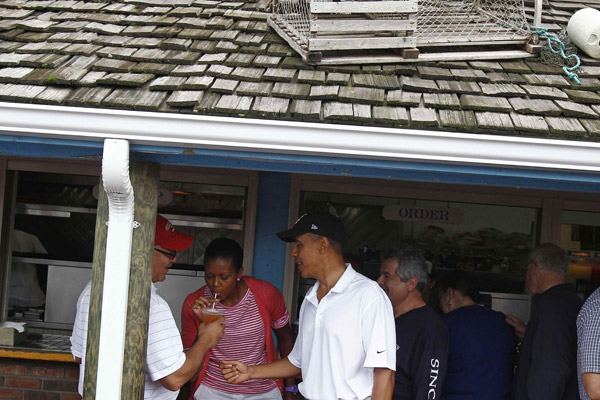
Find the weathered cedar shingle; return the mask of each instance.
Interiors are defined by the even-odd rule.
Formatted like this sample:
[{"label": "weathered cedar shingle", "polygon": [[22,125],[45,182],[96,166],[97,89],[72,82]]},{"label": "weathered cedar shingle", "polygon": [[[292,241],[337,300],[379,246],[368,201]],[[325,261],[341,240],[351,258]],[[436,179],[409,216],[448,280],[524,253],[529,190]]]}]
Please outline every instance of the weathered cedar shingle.
[{"label": "weathered cedar shingle", "polygon": [[35,102],[46,104],[61,105],[71,93],[71,88],[47,87],[46,89],[35,97]]},{"label": "weathered cedar shingle", "polygon": [[320,118],[321,108],[321,101],[301,100],[293,100],[290,111],[293,116],[299,117],[303,119],[310,119],[312,120]]},{"label": "weathered cedar shingle", "polygon": [[44,86],[23,85],[15,84],[0,84],[0,101],[31,101],[44,90],[46,90]]},{"label": "weathered cedar shingle", "polygon": [[428,107],[440,108],[451,109],[460,109],[460,102],[458,97],[456,94],[442,93],[441,94],[425,93],[423,95],[424,105]]},{"label": "weathered cedar shingle", "polygon": [[549,131],[554,134],[561,135],[582,134],[586,132],[585,128],[581,124],[576,118],[572,118],[546,117],[546,122],[548,123]]},{"label": "weathered cedar shingle", "polygon": [[215,111],[222,113],[228,113],[234,114],[247,113],[250,109],[253,99],[252,97],[244,96],[229,95],[225,95],[220,98],[215,107]]},{"label": "weathered cedar shingle", "polygon": [[498,96],[526,96],[526,91],[516,84],[504,83],[479,83],[483,93],[487,95]]},{"label": "weathered cedar shingle", "polygon": [[155,77],[151,74],[125,73],[111,73],[103,77],[98,80],[98,84],[114,86],[124,86],[139,87],[143,85]]},{"label": "weathered cedar shingle", "polygon": [[274,117],[283,114],[285,114],[288,110],[290,102],[290,99],[277,98],[273,97],[256,97],[254,103],[252,106],[251,112],[253,115]]},{"label": "weathered cedar shingle", "polygon": [[597,117],[597,113],[589,106],[582,104],[575,103],[571,101],[565,101],[557,100],[556,103],[563,111],[563,114],[568,117],[573,117],[592,118]]},{"label": "weathered cedar shingle", "polygon": [[182,84],[181,89],[188,90],[198,90],[205,89],[209,88],[212,84],[215,78],[207,76],[191,76]]},{"label": "weathered cedar shingle", "polygon": [[122,108],[120,107],[132,108],[135,110],[156,111],[166,98],[168,93],[164,92],[151,92],[143,90],[133,89],[117,89],[104,99],[103,104],[109,107],[113,107]]},{"label": "weathered cedar shingle", "polygon": [[177,90],[172,93],[167,100],[166,103],[172,107],[193,107],[198,104],[204,94],[204,92],[200,90]]},{"label": "weathered cedar shingle", "polygon": [[273,83],[269,82],[240,82],[235,92],[240,95],[255,96],[265,96],[270,94],[273,87]]},{"label": "weathered cedar shingle", "polygon": [[541,134],[547,133],[549,128],[547,123],[543,116],[539,116],[525,115],[515,113],[511,113],[510,116],[517,131],[527,132],[531,132]]},{"label": "weathered cedar shingle", "polygon": [[66,104],[74,106],[85,107],[99,107],[104,99],[112,92],[113,88],[97,87],[91,88],[80,88],[76,90],[69,95],[66,100]]},{"label": "weathered cedar shingle", "polygon": [[[563,90],[570,99],[574,101],[579,103],[592,104],[600,104],[600,94],[589,91],[584,90],[580,90],[565,89]],[[600,85],[597,86],[600,87]]]},{"label": "weathered cedar shingle", "polygon": [[600,136],[600,119],[580,119],[580,121],[587,131],[595,136]]},{"label": "weathered cedar shingle", "polygon": [[385,96],[385,91],[382,89],[371,88],[355,87],[351,88],[347,87],[341,87],[338,96],[340,100],[364,104],[383,104]]},{"label": "weathered cedar shingle", "polygon": [[562,114],[562,110],[551,100],[534,99],[514,98],[510,98],[509,101],[512,106],[516,112],[520,114],[524,114],[548,116],[558,116]]},{"label": "weathered cedar shingle", "polygon": [[486,96],[462,95],[459,99],[463,110],[489,111],[500,111],[509,112],[513,110],[510,104],[507,99],[498,97]]},{"label": "weathered cedar shingle", "polygon": [[440,89],[436,81],[432,80],[403,76],[401,79],[401,88],[404,90],[419,92],[438,92]]},{"label": "weathered cedar shingle", "polygon": [[408,113],[406,107],[398,107],[378,106],[374,106],[373,109],[373,121],[386,124],[396,124],[407,125],[409,121]]},{"label": "weathered cedar shingle", "polygon": [[311,87],[309,84],[290,83],[282,82],[276,82],[273,87],[272,94],[273,96],[282,97],[288,97],[292,99],[308,99]]},{"label": "weathered cedar shingle", "polygon": [[553,100],[554,99],[567,99],[568,95],[558,88],[541,86],[525,85],[520,86],[525,90],[530,98],[547,99]]},{"label": "weathered cedar shingle", "polygon": [[337,99],[340,87],[341,86],[335,85],[328,85],[324,86],[311,86],[309,96],[312,100],[333,100]]},{"label": "weathered cedar shingle", "polygon": [[351,119],[354,114],[352,104],[336,102],[326,102],[323,106],[323,117],[326,119]]},{"label": "weathered cedar shingle", "polygon": [[411,126],[422,128],[431,127],[436,127],[440,124],[438,122],[436,110],[431,108],[419,107],[410,108],[410,122]]},{"label": "weathered cedar shingle", "polygon": [[388,91],[387,96],[387,104],[393,106],[402,106],[415,107],[419,106],[422,95],[423,93],[400,90],[394,90],[392,91]]},{"label": "weathered cedar shingle", "polygon": [[352,74],[345,73],[335,72],[331,72],[327,74],[327,78],[326,82],[328,85],[337,84],[345,85],[350,81],[351,75]]},{"label": "weathered cedar shingle", "polygon": [[499,131],[505,133],[509,133],[514,130],[514,126],[511,119],[509,114],[505,113],[489,112],[475,112],[475,116],[477,121],[477,126],[482,129],[485,130]]},{"label": "weathered cedar shingle", "polygon": [[470,111],[461,111],[447,110],[443,109],[439,111],[440,123],[442,127],[451,129],[453,130],[470,132],[476,130],[477,124],[474,112]]},{"label": "weathered cedar shingle", "polygon": [[[444,93],[467,94],[476,94],[481,93],[482,90],[477,82],[467,82],[449,81],[441,80],[436,82],[439,87],[439,91]],[[417,92],[419,88],[415,88]]]}]

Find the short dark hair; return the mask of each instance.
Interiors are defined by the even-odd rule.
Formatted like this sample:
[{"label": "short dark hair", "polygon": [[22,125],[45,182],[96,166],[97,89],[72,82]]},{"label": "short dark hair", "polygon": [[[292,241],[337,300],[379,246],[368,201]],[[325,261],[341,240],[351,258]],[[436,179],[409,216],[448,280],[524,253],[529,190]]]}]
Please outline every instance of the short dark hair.
[{"label": "short dark hair", "polygon": [[555,244],[549,243],[542,243],[531,251],[529,258],[529,262],[535,262],[538,268],[554,272],[563,276],[566,275],[568,267],[568,259],[564,250]]},{"label": "short dark hair", "polygon": [[320,235],[316,234],[308,233],[308,236],[311,238],[312,242],[316,242],[318,240],[322,238],[326,238],[329,241],[330,245],[334,252],[340,255],[343,255],[343,247],[341,243],[340,242],[325,236]]},{"label": "short dark hair", "polygon": [[481,299],[480,293],[476,286],[475,282],[467,272],[459,270],[449,271],[443,275],[439,282],[439,288],[444,292],[451,288],[455,291],[459,291],[473,300],[474,302],[479,303]]},{"label": "short dark hair", "polygon": [[234,240],[227,238],[217,238],[210,242],[205,251],[204,258],[204,264],[206,265],[210,260],[219,259],[227,259],[231,261],[237,272],[242,268],[243,260],[243,251],[241,246]]},{"label": "short dark hair", "polygon": [[385,253],[383,260],[394,259],[397,261],[398,266],[396,272],[400,279],[405,282],[412,278],[416,278],[417,280],[416,290],[422,293],[429,275],[425,258],[420,252],[411,246],[404,245],[393,249]]}]

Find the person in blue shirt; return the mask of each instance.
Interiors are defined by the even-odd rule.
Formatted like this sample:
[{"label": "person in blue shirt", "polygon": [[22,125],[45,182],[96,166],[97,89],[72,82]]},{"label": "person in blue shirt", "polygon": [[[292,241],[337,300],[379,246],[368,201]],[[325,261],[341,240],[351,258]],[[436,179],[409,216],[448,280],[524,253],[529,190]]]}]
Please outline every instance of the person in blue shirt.
[{"label": "person in blue shirt", "polygon": [[466,271],[451,271],[444,275],[439,283],[440,305],[444,313],[442,319],[448,330],[449,340],[448,368],[442,391],[442,399],[447,400],[510,400],[510,389],[514,361],[515,337],[512,328],[506,322],[503,314],[478,304],[479,293]]}]

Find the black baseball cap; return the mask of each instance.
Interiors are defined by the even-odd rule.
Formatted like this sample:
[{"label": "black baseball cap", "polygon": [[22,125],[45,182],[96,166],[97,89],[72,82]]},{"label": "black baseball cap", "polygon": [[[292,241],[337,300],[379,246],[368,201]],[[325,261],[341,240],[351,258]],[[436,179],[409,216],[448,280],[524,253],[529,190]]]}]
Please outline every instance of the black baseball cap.
[{"label": "black baseball cap", "polygon": [[301,216],[295,223],[293,227],[287,230],[277,233],[278,237],[285,242],[292,242],[298,237],[306,233],[310,233],[326,237],[341,243],[343,243],[345,239],[345,229],[341,220],[332,214],[327,212],[316,212],[314,213],[307,213]]}]

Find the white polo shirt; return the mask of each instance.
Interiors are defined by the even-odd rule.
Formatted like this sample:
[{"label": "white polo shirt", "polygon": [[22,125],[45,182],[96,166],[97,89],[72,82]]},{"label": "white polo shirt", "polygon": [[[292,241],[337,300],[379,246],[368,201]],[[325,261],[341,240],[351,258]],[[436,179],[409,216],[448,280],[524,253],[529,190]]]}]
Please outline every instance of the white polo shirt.
[{"label": "white polo shirt", "polygon": [[[178,370],[186,360],[180,335],[168,304],[156,292],[156,287],[152,283],[150,302],[148,337],[144,394],[144,400],[176,400],[179,391],[171,391],[163,387],[158,380]],[[82,359],[78,390],[81,395],[83,391],[83,386],[88,323],[89,306],[91,287],[91,281],[83,290],[77,302],[77,312],[71,341],[72,345],[71,351],[74,356]]]},{"label": "white polo shirt", "polygon": [[333,288],[318,302],[317,297],[318,281],[307,293],[301,307],[299,321],[299,331],[293,350],[287,357],[291,363],[302,370],[303,381],[299,384],[299,391],[308,400],[329,400],[333,399],[354,400],[370,399],[373,387],[373,368],[378,367],[395,370],[396,342],[393,310],[389,299],[377,283],[356,272],[347,263],[346,270]]}]

